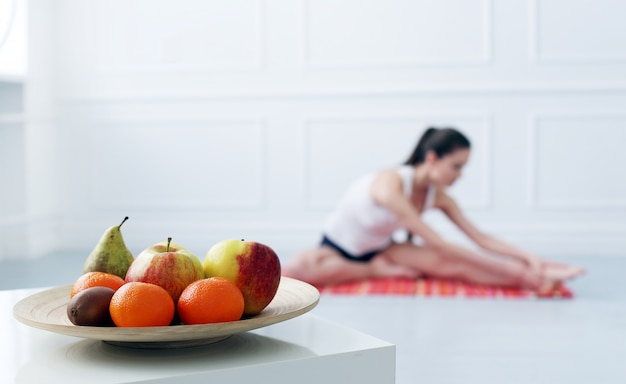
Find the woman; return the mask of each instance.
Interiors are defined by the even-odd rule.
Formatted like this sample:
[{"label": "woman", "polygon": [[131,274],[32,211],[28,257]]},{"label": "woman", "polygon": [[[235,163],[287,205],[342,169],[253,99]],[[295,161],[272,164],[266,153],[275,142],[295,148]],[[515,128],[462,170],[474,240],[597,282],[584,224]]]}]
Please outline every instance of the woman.
[{"label": "woman", "polygon": [[[423,135],[408,160],[400,167],[370,174],[357,180],[348,190],[337,208],[330,216],[323,229],[323,237],[320,246],[293,257],[284,268],[285,275],[319,285],[373,277],[401,277],[414,278],[424,275],[437,278],[457,279],[472,283],[525,288],[543,292],[554,289],[558,284],[584,273],[583,268],[545,261],[526,251],[510,245],[482,232],[470,222],[445,190],[459,178],[470,154],[470,142],[463,134],[452,128],[429,128]],[[420,218],[426,209],[439,209],[483,251],[478,251],[455,245],[443,239]],[[393,242],[392,236],[399,228],[409,231],[409,241],[402,243]],[[421,244],[411,241],[413,236],[421,238]]]}]

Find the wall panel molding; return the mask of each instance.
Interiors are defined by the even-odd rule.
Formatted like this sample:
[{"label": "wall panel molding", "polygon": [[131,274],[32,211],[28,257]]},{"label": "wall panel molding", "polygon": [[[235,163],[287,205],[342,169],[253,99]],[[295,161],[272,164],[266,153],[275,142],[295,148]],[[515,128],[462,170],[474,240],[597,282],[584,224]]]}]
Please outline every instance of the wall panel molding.
[{"label": "wall panel molding", "polygon": [[[239,120],[181,119],[164,119],[154,120],[137,118],[133,119],[98,120],[89,122],[92,158],[89,167],[89,186],[90,204],[95,209],[113,208],[166,209],[207,209],[218,210],[246,209],[258,210],[266,207],[268,162],[267,153],[268,130],[266,122],[261,120]],[[132,178],[115,179],[115,171],[107,170],[109,166],[119,168],[126,167],[123,173]],[[129,142],[140,143],[144,146],[123,147],[124,135],[131,135]],[[101,144],[119,143],[120,148]],[[138,191],[123,191],[124,188],[139,188]],[[159,169],[153,168],[153,163],[158,163]],[[223,148],[230,148],[232,153]],[[173,158],[171,162],[166,159]]]},{"label": "wall panel molding", "polygon": [[[542,11],[542,0],[529,0],[529,31],[530,61],[536,64],[566,64],[587,65],[610,64],[626,64],[626,51],[625,46],[626,38],[619,39],[619,32],[610,32],[615,29],[608,26],[609,21],[621,24],[622,13],[626,8],[623,3],[614,1],[610,2],[593,0],[577,1],[578,12],[562,12],[573,5],[570,1],[562,0],[558,17],[549,24],[552,28],[572,28],[567,30],[563,30],[560,38],[553,38],[563,45],[569,43],[572,47],[561,47],[567,53],[542,53],[546,31],[542,29],[541,19],[547,17]],[[604,43],[608,36],[616,40],[614,48],[603,50],[597,50],[597,46]],[[569,19],[584,17],[584,22],[574,23],[567,20]],[[618,6],[612,11],[606,6],[612,6]],[[590,8],[586,12],[582,9],[585,5]],[[584,49],[594,47],[589,51],[584,53]],[[593,10],[594,17],[589,17]]]},{"label": "wall panel molding", "polygon": [[[579,112],[538,112],[530,115],[528,129],[528,204],[531,209],[556,210],[595,211],[599,209],[626,209],[626,195],[617,192],[617,196],[604,197],[601,193],[606,193],[606,187],[597,190],[597,195],[593,198],[574,197],[579,189],[599,187],[608,183],[600,183],[595,186],[588,187],[584,184],[593,183],[590,178],[596,170],[603,170],[599,174],[616,176],[620,173],[616,169],[607,173],[607,169],[619,167],[619,162],[615,162],[613,158],[607,160],[607,156],[622,156],[626,162],[626,156],[620,155],[623,151],[614,151],[609,145],[619,146],[621,142],[620,138],[602,134],[598,130],[605,129],[612,130],[626,137],[626,130],[619,128],[626,126],[626,114],[620,112],[610,111],[601,112],[597,111]],[[579,174],[573,177],[580,177],[580,188],[573,188],[561,194],[561,198],[541,198],[541,190],[540,172],[545,169],[539,161],[541,141],[540,137],[542,123],[566,123],[587,124],[581,129],[581,133],[591,133],[597,137],[584,141],[584,148],[576,148],[574,141],[584,140],[586,138],[561,138],[553,144],[555,149],[561,148],[565,146],[573,153],[571,159],[577,159],[590,165],[588,170],[580,169]],[[571,171],[576,171],[577,164],[569,164],[569,168],[563,167],[563,172],[571,175]],[[566,132],[571,135],[576,135],[575,130],[570,129]],[[562,155],[556,154],[552,160],[557,159]],[[554,173],[554,177],[565,177]],[[614,123],[615,127],[609,125]]]},{"label": "wall panel molding", "polygon": [[[433,54],[429,57],[425,56],[385,57],[381,52],[367,59],[358,57],[334,58],[316,58],[314,53],[312,23],[313,13],[311,0],[305,0],[303,10],[304,30],[302,34],[304,40],[302,44],[304,55],[303,60],[307,69],[312,70],[322,70],[332,69],[351,70],[365,68],[384,68],[391,69],[399,67],[418,67],[440,65],[447,66],[488,65],[492,63],[493,49],[493,0],[479,0],[475,3],[480,4],[480,27],[481,31],[480,42],[480,50],[471,55],[465,54],[452,55],[448,54]],[[352,7],[346,6],[349,10],[359,9],[363,10],[367,8],[378,6],[380,11],[388,11],[394,8],[388,1],[371,2],[356,1]],[[390,46],[375,41],[384,38],[377,34],[376,38],[350,42],[352,47],[369,44],[372,51],[374,43],[384,46]],[[345,33],[355,27],[347,25],[353,19],[352,15],[344,14],[346,23],[337,24],[337,32]],[[397,35],[393,37],[392,41],[397,41],[405,36],[406,30],[399,34],[400,25],[390,25],[382,31],[396,31]],[[327,17],[331,15],[336,17],[339,12],[336,7],[341,3],[329,2],[333,9],[321,13]],[[366,34],[379,23],[373,21],[367,28],[357,29],[356,33]],[[428,4],[405,2],[399,2],[396,6],[417,6],[421,5],[428,8]],[[406,39],[405,51],[417,41],[418,37],[414,36]],[[436,30],[450,19],[449,11],[454,7],[438,16],[446,17],[437,26]],[[336,39],[326,39],[322,46],[328,47],[338,43]],[[381,12],[370,10],[372,16],[380,23]],[[414,18],[410,25],[414,26],[421,23]],[[323,27],[332,31],[332,27],[326,22]],[[397,13],[393,20],[397,20],[404,13]],[[467,33],[457,38],[468,39]],[[429,30],[431,38],[437,33]],[[431,7],[442,1],[430,3]],[[315,6],[324,5],[318,1]],[[424,12],[418,12],[415,16],[419,16]],[[393,52],[397,56],[399,52]]]},{"label": "wall panel molding", "polygon": [[[181,1],[177,2],[136,0],[131,2],[92,0],[87,5],[92,21],[86,25],[88,29],[86,36],[91,41],[86,47],[90,53],[94,74],[99,75],[156,75],[176,73],[192,73],[257,72],[265,69],[267,29],[266,11],[266,0],[240,1],[234,0],[227,3]],[[112,31],[109,25],[116,22],[117,29]],[[118,7],[125,7],[125,12],[118,12]],[[249,52],[241,51],[247,47]]]}]

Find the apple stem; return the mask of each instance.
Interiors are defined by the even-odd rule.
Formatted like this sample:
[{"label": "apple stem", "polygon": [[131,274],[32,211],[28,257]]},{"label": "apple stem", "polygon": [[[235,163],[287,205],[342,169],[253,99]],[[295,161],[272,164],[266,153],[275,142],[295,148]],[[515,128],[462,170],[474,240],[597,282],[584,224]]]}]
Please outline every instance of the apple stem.
[{"label": "apple stem", "polygon": [[121,227],[129,218],[127,215],[123,220],[118,227],[118,228],[122,228]]},{"label": "apple stem", "polygon": [[169,252],[169,249],[172,238],[170,237],[168,237],[167,247],[166,248],[166,252]]}]

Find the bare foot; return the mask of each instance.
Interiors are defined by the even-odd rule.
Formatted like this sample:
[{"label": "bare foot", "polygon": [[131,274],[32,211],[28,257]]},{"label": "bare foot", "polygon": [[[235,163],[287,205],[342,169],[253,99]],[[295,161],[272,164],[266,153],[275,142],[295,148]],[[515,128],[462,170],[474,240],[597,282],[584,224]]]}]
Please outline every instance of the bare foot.
[{"label": "bare foot", "polygon": [[566,281],[579,276],[585,273],[585,269],[581,267],[573,266],[557,263],[546,263],[544,268],[543,281],[537,291],[541,294],[546,294],[555,290]]},{"label": "bare foot", "polygon": [[392,263],[388,261],[383,258],[375,258],[371,261],[371,265],[373,272],[373,277],[392,277],[411,278],[415,278],[419,277],[420,273],[414,269],[409,267]]},{"label": "bare foot", "polygon": [[546,295],[551,293],[555,291],[558,287],[562,285],[562,283],[561,282],[549,279],[544,279],[543,281],[537,290],[537,293],[541,295]]},{"label": "bare foot", "polygon": [[579,276],[585,273],[585,269],[581,267],[560,264],[558,265],[549,265],[545,267],[544,272],[544,276],[549,279],[560,281],[565,281]]}]

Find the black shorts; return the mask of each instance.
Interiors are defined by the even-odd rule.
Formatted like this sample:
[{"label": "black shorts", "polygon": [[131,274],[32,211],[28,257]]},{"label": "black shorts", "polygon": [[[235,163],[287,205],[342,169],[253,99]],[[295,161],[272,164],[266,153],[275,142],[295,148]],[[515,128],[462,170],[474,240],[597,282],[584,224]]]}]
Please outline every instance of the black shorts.
[{"label": "black shorts", "polygon": [[360,262],[368,262],[372,260],[380,251],[375,251],[364,254],[359,256],[355,256],[349,253],[329,239],[324,235],[320,243],[321,246],[326,246],[330,247],[334,249],[345,258],[351,261]]}]

